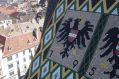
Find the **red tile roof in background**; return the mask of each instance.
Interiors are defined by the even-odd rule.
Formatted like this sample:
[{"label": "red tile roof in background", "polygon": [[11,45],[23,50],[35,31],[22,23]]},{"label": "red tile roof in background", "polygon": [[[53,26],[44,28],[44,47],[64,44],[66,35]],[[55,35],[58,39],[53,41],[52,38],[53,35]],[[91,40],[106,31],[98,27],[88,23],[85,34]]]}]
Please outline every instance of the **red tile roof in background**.
[{"label": "red tile roof in background", "polygon": [[0,40],[1,43],[4,44],[3,51],[3,57],[6,57],[16,53],[20,52],[24,50],[35,46],[35,45],[39,45],[40,44],[41,36],[41,32],[38,33],[38,39],[35,39],[35,38],[32,33],[32,32],[28,33],[27,33],[20,35],[12,37],[6,37],[6,38],[2,36],[1,37],[2,40]]},{"label": "red tile roof in background", "polygon": [[4,14],[9,15],[15,12],[17,12],[17,9],[15,7],[11,6],[6,6],[8,7],[4,6],[0,6],[0,12]]}]

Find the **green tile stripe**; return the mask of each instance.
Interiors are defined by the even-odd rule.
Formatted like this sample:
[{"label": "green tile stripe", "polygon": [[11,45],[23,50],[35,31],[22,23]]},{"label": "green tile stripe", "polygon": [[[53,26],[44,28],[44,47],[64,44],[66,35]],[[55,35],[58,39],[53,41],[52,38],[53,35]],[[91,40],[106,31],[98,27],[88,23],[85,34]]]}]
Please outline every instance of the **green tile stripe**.
[{"label": "green tile stripe", "polygon": [[92,59],[96,49],[99,41],[101,37],[103,31],[105,27],[106,21],[107,23],[108,15],[106,14],[102,14],[100,19],[97,25],[96,30],[95,30],[90,43],[86,51],[86,53],[84,57],[81,65],[79,69],[79,73],[80,73],[84,75],[85,75],[86,72],[91,61],[91,59]]}]

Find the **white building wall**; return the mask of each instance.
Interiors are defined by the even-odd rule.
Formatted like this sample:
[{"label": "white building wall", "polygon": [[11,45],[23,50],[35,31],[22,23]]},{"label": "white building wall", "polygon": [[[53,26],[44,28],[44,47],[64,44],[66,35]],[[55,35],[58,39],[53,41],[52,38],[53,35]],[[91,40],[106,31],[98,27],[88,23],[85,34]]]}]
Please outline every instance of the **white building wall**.
[{"label": "white building wall", "polygon": [[2,49],[0,47],[0,78],[3,78],[4,76],[2,66]]},{"label": "white building wall", "polygon": [[0,48],[0,61],[2,58],[2,48]]},{"label": "white building wall", "polygon": [[6,58],[3,58],[1,61],[2,69],[3,71],[4,69],[3,74],[5,77],[5,78],[9,77],[5,74],[9,74],[8,71],[7,62]]},{"label": "white building wall", "polygon": [[[8,61],[7,58],[7,57],[2,59],[2,64],[1,64],[3,71],[4,76],[5,74],[5,79],[18,79],[18,74],[17,76],[18,72],[17,73],[18,70],[17,64],[18,64],[17,62],[19,61],[19,63],[18,67],[19,65],[20,71],[20,76],[26,75],[25,74],[26,72],[29,67],[31,61],[30,58],[31,60],[30,56],[35,54],[35,47],[32,47],[32,48],[25,50],[21,52],[17,53],[13,55],[12,56],[12,60]],[[13,67],[12,68],[8,68],[8,64],[9,65],[12,64],[13,64]],[[10,75],[11,77],[10,72],[11,72],[14,71],[14,74],[11,78]],[[29,51],[30,49],[31,51],[31,52]],[[18,53],[18,58],[17,56]],[[32,54],[30,53],[32,52]],[[26,69],[25,67],[26,65]]]}]

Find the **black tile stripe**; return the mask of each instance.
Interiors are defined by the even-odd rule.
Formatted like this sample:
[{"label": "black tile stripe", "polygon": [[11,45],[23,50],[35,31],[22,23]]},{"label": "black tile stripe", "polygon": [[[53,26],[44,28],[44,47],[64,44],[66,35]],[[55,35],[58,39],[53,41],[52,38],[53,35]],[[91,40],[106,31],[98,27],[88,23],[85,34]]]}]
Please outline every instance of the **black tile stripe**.
[{"label": "black tile stripe", "polygon": [[79,8],[83,3],[87,0],[79,0]]},{"label": "black tile stripe", "polygon": [[67,0],[67,5],[68,5],[74,0]]},{"label": "black tile stripe", "polygon": [[108,10],[116,1],[117,0],[106,0],[106,6]]},{"label": "black tile stripe", "polygon": [[93,7],[101,0],[91,0],[92,7]]}]

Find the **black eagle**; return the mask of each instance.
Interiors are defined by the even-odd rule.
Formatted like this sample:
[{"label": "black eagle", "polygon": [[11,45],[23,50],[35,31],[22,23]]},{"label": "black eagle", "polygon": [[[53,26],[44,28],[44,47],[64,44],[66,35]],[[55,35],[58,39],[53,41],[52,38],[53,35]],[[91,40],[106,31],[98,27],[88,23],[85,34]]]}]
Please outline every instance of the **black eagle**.
[{"label": "black eagle", "polygon": [[90,21],[86,21],[83,28],[80,30],[79,31],[78,26],[80,26],[81,19],[78,19],[78,18],[74,20],[74,24],[72,28],[71,26],[71,22],[73,22],[73,19],[71,18],[67,19],[69,20],[65,20],[65,21],[62,25],[64,26],[58,30],[59,34],[57,36],[57,42],[59,42],[63,44],[64,48],[62,52],[59,54],[62,55],[62,58],[67,57],[69,56],[68,51],[70,51],[73,47],[74,49],[76,44],[78,47],[78,48],[85,47],[86,47],[86,43],[85,45],[86,40],[90,40],[89,32],[93,32],[93,24],[92,26]]},{"label": "black eagle", "polygon": [[111,71],[104,71],[104,74],[109,74],[110,75],[110,79],[113,79],[115,77],[119,78],[119,72],[117,76],[116,70],[117,71],[118,68],[119,70],[119,49],[117,49],[117,47],[119,44],[119,28],[115,27],[113,28],[112,28],[108,31],[107,31],[105,35],[106,35],[104,39],[102,41],[107,43],[99,49],[103,50],[106,49],[103,53],[103,54],[100,55],[101,58],[106,56],[110,54],[110,53],[114,53],[112,54],[114,55],[106,60],[109,61],[111,64],[114,60],[115,61],[112,67],[114,69]]}]

